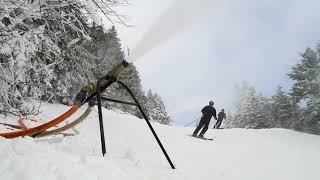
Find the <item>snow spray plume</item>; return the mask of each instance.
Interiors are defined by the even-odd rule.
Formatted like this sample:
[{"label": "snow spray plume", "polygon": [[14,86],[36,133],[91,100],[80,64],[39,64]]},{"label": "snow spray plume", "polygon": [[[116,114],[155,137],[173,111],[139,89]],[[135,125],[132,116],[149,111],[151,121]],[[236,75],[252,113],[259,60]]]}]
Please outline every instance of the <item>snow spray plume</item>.
[{"label": "snow spray plume", "polygon": [[135,60],[141,57],[153,49],[162,44],[168,40],[176,34],[206,18],[210,18],[209,15],[216,14],[224,9],[224,7],[232,0],[201,0],[197,1],[193,0],[176,0],[172,7],[167,10],[154,24],[145,34],[133,50],[130,58]]}]

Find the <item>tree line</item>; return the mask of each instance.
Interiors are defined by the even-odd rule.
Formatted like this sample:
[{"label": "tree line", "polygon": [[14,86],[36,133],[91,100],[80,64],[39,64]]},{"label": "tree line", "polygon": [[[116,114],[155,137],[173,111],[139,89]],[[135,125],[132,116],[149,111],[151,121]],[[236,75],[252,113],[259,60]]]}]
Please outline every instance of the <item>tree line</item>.
[{"label": "tree line", "polygon": [[[116,65],[126,58],[123,50],[115,26],[106,27],[95,24],[92,7],[88,8],[86,1],[68,0],[34,0],[30,1],[12,0],[0,0],[0,112],[4,114],[21,115],[38,114],[39,102],[64,103],[70,105],[81,87],[102,77]],[[145,93],[142,88],[139,74],[135,66],[131,64],[119,79],[130,87],[152,120],[165,124],[169,124],[170,120],[160,95],[150,92]],[[96,8],[102,10],[106,16],[115,16],[120,19],[118,15],[112,9],[102,9],[112,7],[118,3],[122,6],[121,0],[103,1],[91,1],[96,3]],[[131,100],[124,90],[115,84],[105,92],[106,96],[127,101]],[[116,108],[137,116],[141,116],[136,107],[107,102],[103,105],[110,109]]]},{"label": "tree line", "polygon": [[291,89],[287,92],[279,85],[275,94],[270,98],[265,97],[261,93],[257,93],[254,87],[251,86],[244,82],[238,88],[238,97],[237,110],[229,118],[228,127],[249,128],[284,128],[313,133],[320,134],[320,44],[314,49],[310,48],[306,48],[305,52],[301,54],[301,60],[291,68],[291,71],[288,75],[293,82]]}]

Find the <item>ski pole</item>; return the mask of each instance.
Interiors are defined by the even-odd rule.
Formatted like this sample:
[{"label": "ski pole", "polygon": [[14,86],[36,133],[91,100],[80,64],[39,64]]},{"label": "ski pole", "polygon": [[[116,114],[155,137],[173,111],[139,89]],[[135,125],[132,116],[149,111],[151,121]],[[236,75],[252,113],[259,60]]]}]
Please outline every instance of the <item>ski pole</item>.
[{"label": "ski pole", "polygon": [[188,124],[183,127],[185,127],[189,126],[191,124],[200,119],[201,118],[198,118]]}]

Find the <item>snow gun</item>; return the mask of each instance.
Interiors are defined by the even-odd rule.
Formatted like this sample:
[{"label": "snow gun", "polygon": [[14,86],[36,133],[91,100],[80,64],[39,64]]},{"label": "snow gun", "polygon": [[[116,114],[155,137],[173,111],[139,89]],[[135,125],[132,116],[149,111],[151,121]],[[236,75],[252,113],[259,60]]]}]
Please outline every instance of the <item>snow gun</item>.
[{"label": "snow gun", "polygon": [[129,66],[129,63],[127,61],[123,60],[122,62],[115,67],[105,76],[100,79],[99,80],[97,84],[91,83],[83,87],[76,97],[73,103],[80,106],[91,100],[97,93],[97,86],[99,83],[100,89],[98,89],[102,92],[114,82],[117,81],[118,76]]},{"label": "snow gun", "polygon": [[[175,168],[170,158],[157,135],[152,126],[149,119],[136,98],[128,86],[127,86],[122,82],[117,80],[118,76],[129,66],[129,63],[124,60],[114,68],[105,76],[99,79],[96,84],[91,83],[83,87],[80,92],[76,97],[74,102],[74,106],[80,106],[89,101],[89,107],[94,105],[92,98],[96,96],[97,103],[98,107],[99,120],[100,134],[102,154],[105,157],[106,151],[103,122],[102,105],[101,101],[104,100],[125,104],[133,105],[138,107],[151,131],[159,145],[161,149],[168,161],[172,169],[176,169]],[[126,102],[113,99],[105,98],[101,97],[101,93],[107,88],[114,82],[118,83],[127,90],[127,91],[135,102],[135,103],[130,102]]]}]

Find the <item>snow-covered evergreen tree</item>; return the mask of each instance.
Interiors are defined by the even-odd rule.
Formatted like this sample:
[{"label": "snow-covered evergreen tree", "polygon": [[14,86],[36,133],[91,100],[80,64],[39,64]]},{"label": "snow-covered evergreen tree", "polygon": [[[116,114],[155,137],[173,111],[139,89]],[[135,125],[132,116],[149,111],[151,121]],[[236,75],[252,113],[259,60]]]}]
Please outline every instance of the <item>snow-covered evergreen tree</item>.
[{"label": "snow-covered evergreen tree", "polygon": [[293,102],[292,98],[283,91],[281,86],[280,85],[277,89],[276,94],[272,97],[271,102],[272,100],[272,112],[273,118],[275,121],[275,127],[292,129],[296,127],[299,122],[299,117],[298,106]]},{"label": "snow-covered evergreen tree", "polygon": [[317,52],[310,48],[307,48],[305,52],[306,53],[301,54],[302,59],[301,62],[292,67],[292,72],[288,76],[294,80],[294,84],[292,88],[292,92],[291,94],[294,99],[298,102],[303,99],[306,98],[311,99],[311,96],[315,94],[319,94],[319,84],[318,79],[320,68],[320,60],[318,56],[319,56]]},{"label": "snow-covered evergreen tree", "polygon": [[264,96],[261,93],[256,97],[257,101],[257,107],[256,105],[257,113],[256,124],[255,128],[260,128],[258,129],[265,128],[269,128],[274,127],[274,120],[272,116],[271,105],[268,98]]},{"label": "snow-covered evergreen tree", "polygon": [[33,99],[41,99],[48,96],[48,89],[52,88],[51,82],[54,77],[53,73],[53,69],[60,59],[56,55],[60,53],[60,49],[48,38],[45,35],[45,26],[38,22],[40,21],[39,7],[37,8],[36,2],[19,1],[15,1],[1,1],[0,22],[0,31],[1,35],[0,42],[0,54],[1,62],[0,66],[1,88],[0,102],[4,111],[17,111],[13,109],[18,109],[23,114],[30,114],[33,108],[27,104]]},{"label": "snow-covered evergreen tree", "polygon": [[117,32],[114,26],[108,30],[105,30],[102,26],[98,26],[94,25],[91,29],[91,33],[90,35],[92,38],[91,42],[86,45],[87,49],[96,57],[95,62],[97,66],[94,71],[95,78],[100,78],[106,75],[107,71],[108,72],[114,67],[120,63],[124,60],[124,54],[121,47],[120,40],[118,36]]},{"label": "snow-covered evergreen tree", "polygon": [[261,95],[256,96],[255,90],[254,88],[250,86],[245,82],[244,82],[238,87],[239,99],[237,105],[237,111],[230,125],[234,127],[247,128],[266,128],[270,127],[272,123],[272,119],[271,115],[270,106],[267,99]]},{"label": "snow-covered evergreen tree", "polygon": [[77,1],[76,2],[69,0],[46,0],[40,2],[42,13],[42,18],[45,22],[47,36],[50,37],[61,50],[61,54],[59,55],[62,60],[59,64],[55,66],[54,71],[56,75],[54,80],[52,81],[53,85],[52,92],[53,96],[57,101],[61,101],[62,98],[67,98],[72,99],[82,85],[86,84],[94,79],[92,69],[95,68],[94,57],[84,46],[91,38],[89,36],[89,32],[90,28],[88,23],[88,19],[84,12],[84,4]]},{"label": "snow-covered evergreen tree", "polygon": [[[126,84],[130,89],[135,96],[136,98],[143,107],[144,97],[144,93],[142,89],[141,80],[138,72],[135,66],[131,63],[129,67],[123,72],[119,78],[119,80]],[[124,106],[121,108],[125,110],[123,111],[129,112],[134,115],[140,116],[141,118],[140,113],[137,107],[129,106]],[[121,87],[119,87],[116,92],[120,95],[125,96],[125,100],[129,101],[133,101],[132,99],[126,91]]]},{"label": "snow-covered evergreen tree", "polygon": [[232,125],[235,127],[239,127],[243,128],[249,123],[250,115],[250,106],[251,102],[254,97],[255,92],[254,88],[249,86],[248,83],[244,82],[242,82],[238,88],[237,86],[238,100],[236,105],[237,109],[237,112],[233,120]]},{"label": "snow-covered evergreen tree", "polygon": [[291,94],[296,102],[300,102],[301,100],[305,100],[307,105],[303,114],[303,122],[305,129],[314,132],[320,133],[320,77],[320,49],[318,46],[318,50],[314,50],[308,47],[305,52],[301,55],[302,59],[301,62],[292,67],[292,71],[288,76],[294,80],[294,85],[293,85]]},{"label": "snow-covered evergreen tree", "polygon": [[235,113],[230,111],[226,113],[226,117],[227,116],[226,120],[223,121],[223,127],[226,128],[231,128],[235,127],[233,124],[234,121],[235,123]]},{"label": "snow-covered evergreen tree", "polygon": [[148,99],[148,103],[144,106],[147,108],[147,112],[150,119],[160,123],[163,124],[169,124],[170,122],[170,118],[167,113],[163,102],[161,98],[158,94],[154,93],[153,94],[151,90],[149,90],[147,94]]}]

